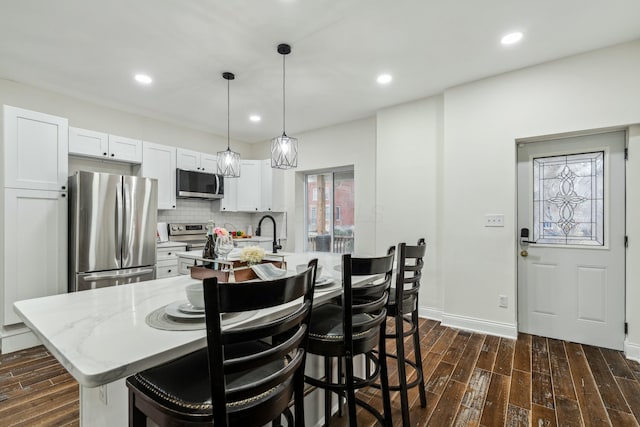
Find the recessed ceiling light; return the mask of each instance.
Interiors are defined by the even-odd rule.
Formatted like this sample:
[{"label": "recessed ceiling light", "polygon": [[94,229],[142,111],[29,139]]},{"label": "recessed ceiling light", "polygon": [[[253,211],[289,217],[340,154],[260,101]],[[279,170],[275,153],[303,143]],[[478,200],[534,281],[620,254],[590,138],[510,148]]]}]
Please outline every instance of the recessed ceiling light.
[{"label": "recessed ceiling light", "polygon": [[523,35],[521,32],[514,32],[506,35],[502,37],[501,42],[502,44],[507,45],[513,44],[518,42],[522,39]]},{"label": "recessed ceiling light", "polygon": [[391,82],[392,80],[392,76],[388,74],[382,74],[377,77],[377,82],[380,84],[387,84]]},{"label": "recessed ceiling light", "polygon": [[260,122],[261,120],[261,116],[257,115],[251,115],[249,118],[250,121],[255,122]]},{"label": "recessed ceiling light", "polygon": [[151,84],[153,80],[152,79],[150,76],[143,74],[136,74],[135,76],[135,80],[140,83],[143,84]]}]

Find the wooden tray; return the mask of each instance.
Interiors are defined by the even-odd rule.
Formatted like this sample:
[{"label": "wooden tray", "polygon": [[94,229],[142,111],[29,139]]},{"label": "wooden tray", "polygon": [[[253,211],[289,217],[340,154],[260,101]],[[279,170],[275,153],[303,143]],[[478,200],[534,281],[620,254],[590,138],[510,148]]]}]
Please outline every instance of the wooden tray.
[{"label": "wooden tray", "polygon": [[[238,282],[257,279],[258,277],[252,269],[247,264],[247,262],[239,261],[233,261],[233,266],[229,269],[218,270],[204,267],[202,266],[195,266],[191,267],[191,277],[198,280],[202,280],[206,278],[210,278],[217,277],[220,282],[229,282],[230,273],[233,271],[234,281]],[[271,263],[278,268],[282,268],[284,263],[282,261],[268,260],[264,260],[260,263]]]}]

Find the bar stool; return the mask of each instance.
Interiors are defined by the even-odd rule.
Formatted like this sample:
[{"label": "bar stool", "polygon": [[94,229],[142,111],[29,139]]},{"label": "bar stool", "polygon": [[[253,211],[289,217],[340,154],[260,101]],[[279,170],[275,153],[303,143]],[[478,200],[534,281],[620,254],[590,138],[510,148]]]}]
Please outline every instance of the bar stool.
[{"label": "bar stool", "polygon": [[[291,426],[290,401],[294,395],[295,426],[304,426],[304,371],[309,318],[311,311],[317,260],[313,260],[307,270],[295,276],[271,281],[228,283],[218,283],[217,277],[203,280],[207,337],[207,347],[172,361],[136,374],[125,380],[129,391],[129,426],[146,426],[146,419],[150,418],[159,426],[180,425],[201,426],[208,425],[223,426],[260,426],[278,419],[285,412]],[[263,309],[291,302],[301,298],[301,302],[291,313],[278,318],[224,330],[221,329],[221,313],[233,313]]]},{"label": "bar stool", "polygon": [[[420,345],[418,307],[418,295],[424,262],[423,258],[426,252],[426,245],[425,238],[420,238],[416,246],[407,246],[405,242],[398,245],[398,250],[395,287],[391,289],[387,307],[387,316],[394,319],[394,334],[385,334],[385,338],[395,340],[396,354],[388,353],[387,356],[397,359],[398,373],[398,385],[393,384],[388,386],[391,391],[400,391],[403,426],[408,427],[410,423],[408,396],[408,389],[419,385],[420,407],[426,407],[426,398]],[[404,337],[412,336],[415,357],[415,361],[405,358]],[[406,365],[411,366],[416,372],[417,378],[413,381],[407,383]],[[409,329],[405,331],[404,324],[409,325]]]},{"label": "bar stool", "polygon": [[[391,426],[391,408],[387,383],[387,371],[384,336],[388,290],[391,284],[395,248],[391,247],[387,256],[370,258],[352,258],[350,254],[342,255],[342,269],[343,291],[340,303],[328,303],[314,308],[310,325],[308,353],[324,357],[324,379],[305,376],[306,383],[325,390],[325,425],[329,426],[331,415],[331,393],[336,393],[340,399],[346,397],[350,427],[357,426],[356,411],[356,402],[374,415],[382,425]],[[384,415],[367,403],[355,397],[356,390],[373,384],[379,376],[381,380]],[[355,377],[353,359],[357,355],[364,355],[366,361],[375,364],[373,372],[367,371],[365,378]],[[339,371],[337,382],[332,380],[332,358],[344,359],[345,376],[343,382]],[[380,277],[365,285],[352,287],[352,277],[375,275]],[[377,346],[379,357],[371,353]]]}]

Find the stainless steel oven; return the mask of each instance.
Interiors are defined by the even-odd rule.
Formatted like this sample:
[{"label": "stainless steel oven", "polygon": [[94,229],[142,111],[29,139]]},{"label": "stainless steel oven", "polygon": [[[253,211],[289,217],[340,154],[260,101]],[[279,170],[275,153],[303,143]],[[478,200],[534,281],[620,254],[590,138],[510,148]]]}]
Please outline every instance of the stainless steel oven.
[{"label": "stainless steel oven", "polygon": [[206,223],[170,223],[168,226],[168,235],[170,241],[185,243],[187,244],[187,251],[203,250],[207,239],[206,232],[207,234]]}]

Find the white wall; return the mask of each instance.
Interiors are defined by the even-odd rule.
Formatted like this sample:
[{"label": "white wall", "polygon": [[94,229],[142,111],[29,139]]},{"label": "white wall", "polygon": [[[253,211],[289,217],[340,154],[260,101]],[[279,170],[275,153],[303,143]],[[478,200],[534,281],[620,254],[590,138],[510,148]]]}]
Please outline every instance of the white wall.
[{"label": "white wall", "polygon": [[[0,79],[0,105],[5,104],[68,118],[70,126],[83,128],[169,145],[215,154],[218,151],[226,149],[226,137],[220,136],[175,125],[165,122],[100,106],[49,91],[6,80]],[[249,144],[232,141],[233,149],[245,156],[250,152],[251,148]]]},{"label": "white wall", "polygon": [[[353,165],[354,169],[355,187],[355,252],[365,254],[375,254],[376,187],[375,164],[376,152],[375,145],[376,137],[375,118],[367,118],[330,127],[292,135],[299,139],[299,151],[298,168],[285,172],[285,200],[287,212],[287,232],[288,238],[285,250],[302,250],[304,242],[304,197],[303,182],[305,172],[321,170]],[[252,154],[256,158],[270,158],[270,141],[256,146]]]},{"label": "white wall", "polygon": [[[515,215],[516,207],[515,140],[521,138],[608,127],[640,122],[640,41],[577,56],[486,79],[447,90],[444,95],[444,108],[443,209],[442,226],[443,276],[445,321],[455,325],[481,318],[482,323],[506,330],[516,325],[516,259],[517,255]],[[488,213],[505,213],[505,228],[483,228],[484,216]],[[640,343],[640,321],[629,325],[633,342]],[[510,303],[509,309],[498,309],[498,294],[508,295]],[[638,309],[636,293],[630,293],[630,301],[629,316]],[[637,211],[628,211],[629,217],[637,217]]]},{"label": "white wall", "polygon": [[441,95],[379,111],[377,115],[376,206],[376,253],[384,253],[389,246],[402,242],[414,245],[421,236],[427,240],[427,250],[419,299],[419,304],[424,314],[434,317],[440,317],[443,307],[443,288],[440,275],[440,231],[437,225],[440,221],[441,195],[438,190],[442,181],[442,154],[443,146],[442,123],[443,99]]}]

